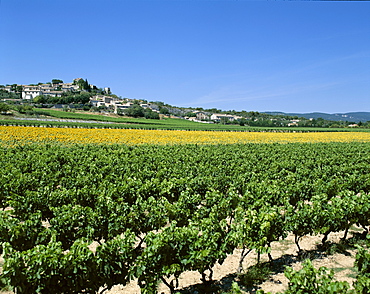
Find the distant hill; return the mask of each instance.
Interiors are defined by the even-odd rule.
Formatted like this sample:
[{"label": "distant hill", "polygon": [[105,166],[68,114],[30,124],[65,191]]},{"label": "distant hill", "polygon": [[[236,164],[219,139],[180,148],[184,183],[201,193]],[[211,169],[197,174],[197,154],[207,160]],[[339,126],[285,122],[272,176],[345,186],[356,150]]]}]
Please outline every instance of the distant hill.
[{"label": "distant hill", "polygon": [[310,113],[295,113],[273,112],[263,112],[265,113],[273,115],[283,115],[294,116],[303,117],[308,119],[313,118],[313,119],[322,118],[326,120],[337,121],[344,121],[355,122],[357,123],[361,121],[361,122],[365,122],[370,121],[370,112],[360,112],[338,113],[332,114],[316,112]]}]

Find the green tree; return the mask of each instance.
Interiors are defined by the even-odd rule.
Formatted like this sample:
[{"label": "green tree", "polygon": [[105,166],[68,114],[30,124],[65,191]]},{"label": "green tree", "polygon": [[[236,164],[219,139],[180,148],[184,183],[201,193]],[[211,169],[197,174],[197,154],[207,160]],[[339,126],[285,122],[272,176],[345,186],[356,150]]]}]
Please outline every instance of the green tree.
[{"label": "green tree", "polygon": [[[124,115],[124,111],[120,108],[117,108],[117,114],[120,115]],[[93,109],[92,107],[93,111],[95,110],[94,106]]]},{"label": "green tree", "polygon": [[165,107],[160,107],[160,110],[159,110],[161,114],[168,115],[170,114],[169,110]]},{"label": "green tree", "polygon": [[83,85],[83,89],[89,92],[91,89],[91,88],[86,78]]},{"label": "green tree", "polygon": [[12,84],[11,87],[11,91],[16,92],[17,84]]},{"label": "green tree", "polygon": [[80,89],[83,90],[90,92],[91,90],[91,88],[86,78],[85,80],[81,79],[77,81],[77,85],[78,84]]},{"label": "green tree", "polygon": [[221,117],[220,122],[222,124],[227,124],[231,121],[226,117]]},{"label": "green tree", "polygon": [[127,116],[136,117],[144,117],[144,109],[140,106],[136,104],[133,105],[124,111],[124,112]]},{"label": "green tree", "polygon": [[63,81],[59,79],[52,79],[52,84],[56,84],[63,83]]},{"label": "green tree", "polygon": [[158,119],[160,118],[158,113],[151,110],[151,109],[148,108],[144,110],[144,117],[148,119]]},{"label": "green tree", "polygon": [[248,121],[244,118],[241,118],[239,121],[239,125],[241,126],[245,126],[245,125],[247,122]]},{"label": "green tree", "polygon": [[14,90],[16,94],[19,94],[19,98],[23,98],[22,97],[23,86],[21,85],[16,85],[15,89]]},{"label": "green tree", "polygon": [[10,106],[4,103],[0,103],[0,113],[6,113],[9,109],[10,111]]},{"label": "green tree", "polygon": [[196,114],[192,112],[188,112],[184,114],[186,115],[184,116],[191,117],[196,117]]},{"label": "green tree", "polygon": [[40,95],[36,96],[34,99],[33,97],[33,101],[34,103],[38,103],[42,104],[40,103],[45,103],[46,101],[45,97],[43,95]]},{"label": "green tree", "polygon": [[33,109],[32,106],[28,105],[18,105],[17,107],[17,111],[21,113],[26,113],[31,114],[33,113]]}]

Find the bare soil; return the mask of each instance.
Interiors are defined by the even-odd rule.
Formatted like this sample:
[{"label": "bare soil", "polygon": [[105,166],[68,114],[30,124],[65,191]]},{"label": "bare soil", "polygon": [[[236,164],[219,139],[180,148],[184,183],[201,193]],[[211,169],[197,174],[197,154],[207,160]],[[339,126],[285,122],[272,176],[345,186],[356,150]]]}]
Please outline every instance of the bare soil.
[{"label": "bare soil", "polygon": [[[322,236],[307,236],[301,238],[300,245],[304,253],[298,258],[297,248],[294,242],[294,235],[289,235],[286,239],[272,243],[272,249],[271,254],[274,260],[274,269],[272,274],[263,283],[248,288],[241,286],[243,293],[254,293],[258,289],[262,289],[267,292],[275,293],[283,291],[287,288],[288,280],[284,275],[284,270],[285,266],[290,266],[297,270],[301,268],[302,261],[306,258],[310,258],[316,268],[324,266],[329,269],[333,269],[335,273],[334,279],[341,281],[347,281],[351,286],[355,279],[357,271],[354,265],[356,250],[352,249],[346,249],[340,253],[328,254],[319,249],[321,242]],[[216,285],[220,286],[226,290],[230,289],[231,283],[235,281],[239,282],[239,278],[236,274],[239,262],[241,251],[240,249],[235,249],[232,255],[229,255],[222,265],[216,264],[213,269],[213,279]],[[182,274],[180,277],[178,290],[182,293],[202,294],[202,290],[200,290],[201,276],[198,272],[189,271]],[[117,285],[110,290],[105,292],[107,294],[140,294],[140,289],[134,280],[126,286]],[[245,270],[257,263],[257,254],[253,251],[245,258],[243,266]],[[330,233],[328,240],[328,244],[339,244],[341,236],[342,238],[344,233]],[[158,288],[158,293],[169,294],[169,290],[164,284],[160,284]],[[261,255],[261,263],[269,261],[267,255]],[[7,291],[0,291],[1,294],[9,294],[14,293]],[[351,238],[354,231],[350,231],[347,238]],[[4,260],[0,260],[1,265]]]},{"label": "bare soil", "polygon": [[[300,244],[303,251],[303,256],[298,257],[293,235],[290,235],[284,240],[272,243],[272,249],[271,254],[277,266],[277,270],[263,283],[254,287],[248,288],[241,286],[243,293],[254,293],[258,289],[262,289],[267,292],[275,293],[283,291],[287,288],[288,280],[284,274],[284,266],[290,266],[297,270],[302,267],[302,262],[306,257],[312,259],[315,267],[318,268],[323,266],[329,269],[333,269],[335,273],[334,278],[339,281],[347,281],[351,286],[354,280],[357,272],[354,265],[356,250],[346,250],[345,252],[328,255],[319,250],[317,246],[321,244],[322,236],[306,236],[301,239]],[[229,289],[233,281],[238,281],[237,272],[241,251],[240,249],[236,249],[231,256],[230,254],[222,265],[216,264],[213,269],[214,272],[213,277],[217,284],[222,284],[225,290]],[[193,286],[201,284],[201,275],[197,272],[185,272],[180,277],[179,286],[178,290],[184,293],[202,293]],[[126,286],[116,286],[109,291],[105,292],[111,294],[121,294],[125,293],[132,294],[140,294],[140,289],[134,280]],[[251,252],[244,261],[243,268],[246,270],[257,263],[257,253]],[[328,240],[329,243],[338,244],[344,233],[330,233]],[[163,284],[159,284],[158,293],[170,294],[169,289]],[[267,255],[261,255],[261,262],[268,262]],[[352,237],[351,230],[347,238]]]}]

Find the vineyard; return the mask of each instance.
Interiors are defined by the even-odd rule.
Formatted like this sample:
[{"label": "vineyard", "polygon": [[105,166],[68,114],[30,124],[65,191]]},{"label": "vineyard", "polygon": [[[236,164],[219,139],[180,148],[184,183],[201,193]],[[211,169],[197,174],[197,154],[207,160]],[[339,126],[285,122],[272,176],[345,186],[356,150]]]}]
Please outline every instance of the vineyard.
[{"label": "vineyard", "polygon": [[[4,261],[0,283],[12,286],[16,293],[103,293],[116,285],[125,285],[136,280],[143,293],[156,293],[158,284],[163,282],[174,294],[178,289],[178,279],[185,271],[199,271],[206,286],[212,279],[212,269],[215,264],[221,264],[237,248],[241,249],[238,273],[244,273],[243,262],[253,250],[258,256],[265,255],[272,261],[271,243],[293,234],[298,254],[303,252],[300,243],[303,236],[323,235],[322,243],[326,245],[329,234],[344,231],[344,240],[348,231],[355,225],[367,234],[370,218],[370,146],[368,133],[324,134],[274,134],[270,133],[252,134],[247,138],[220,133],[224,138],[213,132],[205,134],[203,142],[199,134],[179,132],[185,140],[172,141],[173,132],[162,137],[144,133],[114,133],[118,130],[105,130],[105,136],[95,130],[49,129],[0,127],[0,162],[2,169],[0,176],[0,239]],[[370,273],[369,253],[361,248],[356,261],[359,271],[355,287],[356,293],[369,293]],[[305,269],[326,281],[326,292],[300,292],[305,293],[349,293],[349,283],[334,282],[322,271],[313,269],[308,261]],[[299,293],[294,283],[306,274],[291,272],[286,273],[291,277],[290,293]],[[41,131],[49,132],[47,137],[42,137]]]}]

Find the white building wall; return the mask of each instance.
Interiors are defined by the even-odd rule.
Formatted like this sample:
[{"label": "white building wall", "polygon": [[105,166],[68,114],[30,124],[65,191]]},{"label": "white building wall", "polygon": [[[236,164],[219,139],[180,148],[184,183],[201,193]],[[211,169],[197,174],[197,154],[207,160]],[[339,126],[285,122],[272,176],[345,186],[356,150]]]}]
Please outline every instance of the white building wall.
[{"label": "white building wall", "polygon": [[42,94],[42,92],[38,90],[33,90],[29,91],[29,90],[27,91],[22,91],[22,99],[32,99]]}]

